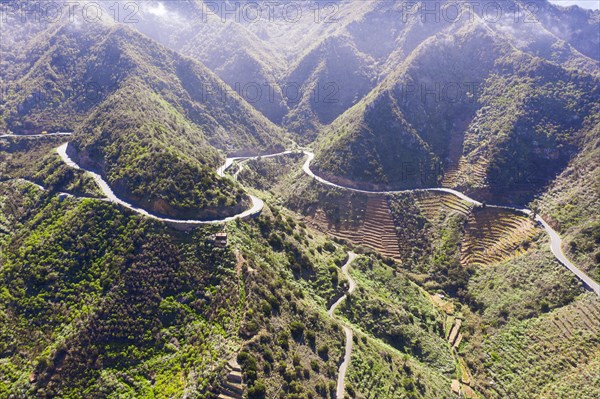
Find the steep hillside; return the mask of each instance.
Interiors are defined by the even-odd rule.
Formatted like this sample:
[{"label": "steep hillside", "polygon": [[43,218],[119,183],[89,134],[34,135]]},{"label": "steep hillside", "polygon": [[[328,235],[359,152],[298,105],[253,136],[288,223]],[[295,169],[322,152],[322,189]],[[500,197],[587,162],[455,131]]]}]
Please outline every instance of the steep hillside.
[{"label": "steep hillside", "polygon": [[[418,43],[439,28],[430,22],[423,27],[413,15],[408,24],[403,23],[403,3],[349,2],[307,2],[284,4],[261,1],[248,5],[235,2],[203,3],[196,0],[156,5],[142,5],[143,11],[134,27],[169,47],[203,62],[255,107],[273,121],[297,133],[302,140],[312,140],[320,127],[327,124],[367,94],[381,77],[387,75]],[[388,59],[393,51],[396,55]]]},{"label": "steep hillside", "polygon": [[597,10],[588,10],[577,7],[573,7],[563,8],[558,5],[547,2],[541,2],[538,4],[539,10],[536,14],[540,22],[547,30],[561,39],[567,42],[581,53],[590,58],[596,61],[600,61],[600,37],[597,32],[600,21],[600,12]]},{"label": "steep hillside", "polygon": [[[421,44],[398,71],[392,74],[358,104],[337,119],[319,139],[316,168],[331,180],[359,187],[380,187],[409,188],[440,185],[447,170],[447,182],[460,182],[462,187],[489,187],[495,196],[520,188],[527,195],[537,192],[565,167],[571,157],[581,148],[583,122],[592,112],[591,106],[598,98],[597,79],[584,73],[578,73],[519,51],[510,46],[478,19],[460,25],[456,24]],[[506,201],[523,200],[517,196]]]},{"label": "steep hillside", "polygon": [[[222,79],[229,87],[225,86],[220,89],[238,93],[255,108],[275,123],[281,123],[283,117],[288,111],[279,81],[287,62],[285,58],[273,51],[268,43],[262,40],[260,32],[255,32],[243,24],[245,20],[254,16],[254,7],[250,10],[239,2],[206,2],[190,0],[184,1],[157,3],[142,3],[137,18],[137,22],[131,26],[168,47],[203,63]],[[256,22],[265,16],[263,12]]]},{"label": "steep hillside", "polygon": [[[204,142],[198,129],[170,107],[158,96],[133,83],[131,86],[124,86],[94,111],[78,130],[70,155],[83,165],[102,174],[117,194],[157,214],[179,218],[213,218],[223,215],[232,215],[238,213],[248,205],[242,190],[228,180],[218,178],[214,172],[219,158],[215,150]],[[199,142],[196,146],[189,146]]]},{"label": "steep hillside", "polygon": [[[362,101],[336,120],[319,140],[319,151],[316,158],[317,166],[327,173],[360,183],[375,183],[398,188],[432,186],[437,185],[441,176],[440,166],[448,155],[451,136],[460,134],[475,112],[477,104],[474,82],[479,82],[493,65],[494,59],[503,51],[486,30],[476,24],[467,24],[463,30],[441,33],[420,45],[406,61],[402,67],[392,74]],[[489,48],[486,53],[480,51],[482,44]],[[470,53],[471,57],[462,57],[463,53]],[[449,89],[453,90],[451,99],[448,93]]]},{"label": "steep hillside", "polygon": [[[321,129],[362,99],[389,75],[394,73],[419,46],[444,30],[457,30],[466,22],[478,21],[501,42],[526,53],[566,67],[596,73],[600,55],[594,45],[600,40],[595,33],[600,25],[599,13],[575,8],[564,9],[542,1],[535,4],[518,0],[484,1],[470,5],[444,0],[433,2],[306,2],[286,4],[260,1],[249,4],[227,1],[215,2],[185,1],[142,4],[133,27],[173,49],[201,61],[268,118],[294,132],[303,141],[313,140]],[[457,129],[463,131],[470,116],[466,114]]]},{"label": "steep hillside", "polygon": [[286,99],[291,110],[283,123],[292,130],[304,135],[308,132],[317,131],[320,126],[329,124],[344,111],[353,105],[370,91],[374,85],[374,72],[372,66],[373,60],[358,50],[347,37],[335,37],[324,41],[314,48],[295,65],[287,76],[287,80],[294,83],[299,89],[289,88]]},{"label": "steep hillside", "polygon": [[[260,31],[254,31],[243,23],[255,14],[236,2],[206,2],[191,0],[157,3],[143,3],[139,5],[140,11],[136,16],[136,22],[129,25],[169,48],[203,63],[222,79],[225,84],[214,88],[215,93],[229,96],[236,92],[261,113],[275,123],[281,123],[284,116],[289,111],[283,95],[286,85],[280,82],[288,60],[273,50],[269,43],[262,40],[263,35]],[[257,24],[266,15],[262,13],[254,20]]]},{"label": "steep hillside", "polygon": [[433,304],[426,293],[401,275],[395,275],[394,268],[372,258],[363,258],[355,263],[353,270],[359,288],[343,306],[342,311],[351,322],[402,352],[411,354],[422,362],[434,368],[441,374],[451,376],[455,370],[455,365],[450,348],[445,345],[445,336],[443,325],[445,318]]},{"label": "steep hillside", "polygon": [[292,93],[292,101],[288,97],[289,113],[284,120],[284,125],[299,135],[302,140],[313,140],[322,126],[327,126],[337,117],[356,104],[363,98],[400,65],[418,44],[445,27],[447,23],[433,23],[429,21],[421,21],[417,15],[407,15],[407,5],[402,2],[368,2],[360,3],[341,2],[319,8],[317,14],[325,19],[335,30],[326,31],[315,37],[314,42],[290,67],[285,75],[288,82],[293,82],[303,88],[299,97]]},{"label": "steep hillside", "polygon": [[[534,3],[518,0],[508,0],[494,1],[486,0],[475,7],[480,17],[485,21],[488,28],[492,30],[521,51],[571,69],[580,69],[592,74],[598,74],[598,64],[600,53],[592,47],[594,43],[599,43],[600,38],[594,32],[598,28],[600,21],[598,11],[586,10],[576,7],[566,9],[546,1],[541,1]],[[581,40],[584,33],[590,34],[588,38]]]},{"label": "steep hillside", "polygon": [[583,151],[578,155],[550,186],[548,190],[537,200],[533,202],[533,207],[552,223],[563,236],[565,244],[564,250],[585,270],[598,281],[600,277],[600,254],[599,250],[600,238],[600,221],[597,217],[600,213],[600,125],[595,117],[588,122],[589,134],[585,142]]},{"label": "steep hillside", "polygon": [[[223,92],[224,83],[202,65],[164,48],[126,27],[108,23],[79,24],[66,22],[37,35],[29,42],[28,56],[33,60],[30,68],[21,70],[22,76],[12,84],[4,106],[7,128],[20,133],[61,130],[76,130],[75,148],[81,151],[80,158],[83,163],[106,175],[108,181],[122,196],[159,214],[177,217],[196,217],[205,218],[238,213],[246,204],[242,194],[231,182],[219,180],[214,171],[221,160],[215,147],[228,152],[252,152],[273,151],[281,147],[285,139],[280,131],[237,95]],[[85,88],[85,92],[73,92],[74,88]]]},{"label": "steep hillside", "polygon": [[[17,218],[19,223],[9,235],[2,237],[1,276],[5,294],[1,302],[3,362],[0,387],[2,394],[22,392],[41,397],[78,397],[84,391],[88,397],[102,397],[108,393],[129,392],[135,395],[195,392],[202,397],[213,398],[223,389],[225,360],[239,357],[247,388],[263,383],[254,381],[248,356],[268,356],[266,352],[252,346],[256,339],[247,342],[249,352],[239,351],[247,340],[260,333],[262,343],[277,341],[283,347],[283,337],[288,334],[285,351],[272,349],[270,362],[291,362],[291,348],[307,351],[304,361],[312,360],[323,370],[333,369],[343,341],[338,329],[316,310],[329,299],[312,295],[287,273],[296,243],[285,238],[286,247],[276,250],[268,249],[257,227],[230,228],[232,247],[223,249],[213,246],[208,238],[215,228],[180,234],[141,218],[123,214],[114,206],[98,201],[70,199],[62,202],[43,193],[41,197],[30,197],[33,205],[16,213],[3,208],[3,216]],[[326,252],[311,256],[311,273],[306,275],[307,282],[322,274],[329,280],[315,285],[315,291],[332,294],[327,288],[332,278],[328,269],[336,253]],[[289,334],[290,317],[304,322],[313,332],[313,345],[329,346],[329,358],[321,359],[308,343],[294,341]],[[2,183],[2,195],[24,195],[7,183]],[[269,380],[279,375],[273,364],[273,372],[260,379],[269,381],[269,392],[276,386]],[[321,374],[306,378],[314,384],[323,380]],[[273,226],[290,227],[279,219]],[[54,307],[55,302],[65,304],[59,308]],[[151,376],[143,370],[152,369]]]},{"label": "steep hillside", "polygon": [[[484,345],[486,375],[488,387],[486,393],[490,398],[517,397],[522,394],[546,398],[558,397],[576,392],[583,398],[592,398],[598,395],[599,391],[596,383],[598,350],[598,334],[600,330],[600,305],[597,297],[587,295],[579,298],[567,305],[540,317],[515,324],[500,333],[491,336]],[[591,381],[589,385],[584,381]],[[574,375],[584,376],[578,378]]]},{"label": "steep hillside", "polygon": [[[597,80],[587,76],[573,73],[558,67],[527,56],[514,55],[510,60],[504,58],[498,62],[499,72],[487,78],[487,86],[482,95],[482,106],[465,134],[464,156],[470,164],[487,159],[487,179],[493,193],[500,196],[507,191],[521,191],[530,193],[538,191],[559,173],[582,147],[586,131],[585,122],[587,117],[593,115],[593,106],[598,100],[598,87]],[[482,182],[471,182],[476,186]]]},{"label": "steep hillside", "polygon": [[[265,150],[281,142],[278,129],[257,113],[244,101],[236,95],[222,91],[223,82],[201,64],[196,63],[162,47],[145,37],[123,26],[107,23],[82,24],[64,23],[30,40],[28,57],[33,59],[31,69],[22,72],[20,79],[10,85],[15,93],[6,98],[6,117],[8,128],[14,131],[72,130],[109,96],[136,80],[135,84],[154,93],[195,125],[211,144],[228,151],[243,150]],[[33,95],[43,88],[41,97]]]},{"label": "steep hillside", "polygon": [[287,90],[287,85],[280,83],[282,66],[286,64],[284,59],[271,51],[263,45],[260,39],[240,25],[232,22],[225,24],[211,24],[208,29],[204,23],[199,27],[199,31],[180,51],[184,54],[201,61],[235,91],[265,116],[274,123],[281,124],[285,115],[289,112],[288,105],[285,100],[283,91]]},{"label": "steep hillside", "polygon": [[[2,301],[2,353],[7,362],[2,363],[2,395],[19,392],[39,397],[79,397],[84,390],[89,397],[102,397],[106,391],[143,393],[153,391],[166,392],[177,387],[170,376],[181,374],[181,360],[188,372],[210,364],[219,368],[218,356],[231,356],[214,346],[217,336],[213,329],[221,324],[226,331],[231,331],[234,324],[216,315],[217,308],[226,306],[226,298],[236,292],[230,288],[213,298],[212,305],[197,302],[188,306],[168,298],[181,298],[191,294],[201,299],[200,287],[222,286],[225,270],[219,272],[210,268],[220,264],[234,266],[232,255],[213,253],[205,247],[202,240],[185,256],[183,244],[178,248],[175,240],[142,220],[123,215],[113,206],[101,202],[69,200],[59,203],[56,197],[45,197],[33,212],[19,220],[20,224],[16,231],[2,241],[2,282],[6,295]],[[217,383],[214,375],[192,381],[205,389]],[[150,383],[139,366],[154,368],[154,382]],[[188,319],[187,329],[174,329],[178,319]],[[133,378],[129,384],[116,376],[125,370]],[[166,360],[165,353],[175,354],[179,361]],[[200,340],[189,339],[190,335],[212,337]],[[185,354],[191,355],[200,362],[184,360]],[[206,254],[192,260],[189,253]]]}]

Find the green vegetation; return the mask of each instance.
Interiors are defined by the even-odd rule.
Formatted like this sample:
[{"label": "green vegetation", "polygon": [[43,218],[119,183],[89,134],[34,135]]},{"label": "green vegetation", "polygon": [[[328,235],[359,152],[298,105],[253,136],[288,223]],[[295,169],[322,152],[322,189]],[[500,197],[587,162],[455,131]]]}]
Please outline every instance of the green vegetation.
[{"label": "green vegetation", "polygon": [[276,189],[276,187],[282,184],[287,184],[290,173],[299,169],[300,164],[305,158],[305,154],[291,154],[272,158],[262,158],[246,161],[233,167],[231,173],[235,174],[239,171],[237,178],[242,185],[254,187],[260,190],[265,191]]},{"label": "green vegetation", "polygon": [[129,106],[125,107],[123,102],[117,98],[115,103],[109,102],[105,103],[100,110],[92,115],[93,125],[88,127],[93,134],[76,141],[80,160],[85,165],[100,170],[117,193],[150,210],[163,215],[179,217],[213,217],[220,215],[228,216],[237,213],[247,205],[243,192],[229,180],[217,178],[215,171],[218,160],[214,151],[206,145],[197,147],[197,152],[205,151],[204,162],[182,152],[179,148],[184,148],[184,140],[179,140],[166,147],[164,143],[169,143],[169,135],[175,133],[168,122],[157,123],[148,121],[142,110],[154,107],[157,114],[156,120],[168,121],[172,118],[172,126],[180,126],[181,117],[171,113],[169,108],[163,103],[144,95],[144,89],[132,89],[130,95],[136,99],[135,103],[139,108]]},{"label": "green vegetation", "polygon": [[[467,238],[465,231],[473,223],[471,213],[491,217],[496,213],[484,209],[474,209],[450,196],[417,194],[394,195],[388,201],[405,256],[401,265],[386,264],[372,255],[356,259],[351,271],[359,287],[339,309],[362,334],[398,356],[405,356],[424,370],[446,370],[446,374],[426,375],[426,386],[430,389],[443,379],[458,378],[466,389],[481,392],[489,397],[520,396],[527,397],[546,389],[558,392],[568,392],[576,384],[573,376],[580,370],[592,370],[596,343],[592,338],[598,329],[595,324],[586,320],[579,322],[588,335],[581,344],[589,353],[586,362],[579,367],[567,343],[552,350],[569,365],[562,372],[566,382],[545,372],[515,384],[520,369],[525,364],[537,370],[544,370],[553,357],[549,353],[517,363],[502,363],[498,358],[500,352],[489,347],[492,343],[508,340],[517,348],[528,348],[527,335],[517,334],[516,325],[535,325],[539,331],[544,331],[548,316],[579,303],[582,290],[580,282],[554,259],[548,248],[547,236],[539,232],[527,236],[526,249],[500,262],[493,261],[485,266],[463,263],[461,248]],[[377,354],[378,362],[363,351],[364,341],[356,339],[349,377],[348,394],[352,397],[370,397],[369,392],[376,392],[383,397],[397,395],[404,377],[387,371],[392,357]],[[331,206],[331,212],[346,215],[361,207],[354,201],[346,202],[351,195],[346,192],[337,200],[317,201],[320,192],[328,190],[321,185],[297,179],[293,189],[287,189],[285,184],[276,184],[278,195],[289,195],[287,202],[312,205],[304,208],[297,206],[301,213],[310,215],[314,208]],[[459,331],[461,337],[456,349],[451,349],[446,340],[456,318],[463,320],[463,326]],[[452,297],[444,305],[418,287],[416,283],[432,292],[441,292]],[[594,398],[594,389],[585,388],[586,397]],[[499,363],[498,369],[490,369],[490,358]],[[549,340],[534,338],[540,344]],[[542,346],[539,352],[551,350]],[[366,369],[378,370],[367,374]]]},{"label": "green vegetation", "polygon": [[406,353],[427,364],[441,374],[452,375],[455,369],[454,361],[449,347],[446,346],[443,326],[444,318],[435,307],[425,292],[391,267],[372,257],[360,257],[352,264],[352,274],[359,287],[344,303],[341,308],[342,312],[351,322],[372,335],[379,338],[402,353]]},{"label": "green vegetation", "polygon": [[[414,261],[408,260],[405,267],[411,272],[416,273],[414,277],[427,288],[433,291],[441,289],[446,293],[454,297],[465,297],[464,289],[470,277],[474,271],[470,265],[461,265],[460,250],[466,218],[462,213],[451,210],[441,214],[439,219],[429,228],[425,227],[421,240],[425,243],[419,247],[422,248],[423,254]],[[406,220],[414,219],[424,224],[419,210],[416,216],[402,218]]]},{"label": "green vegetation", "polygon": [[[511,397],[520,398],[536,396],[549,398],[561,392],[576,392],[583,398],[593,398],[599,394],[598,385],[584,386],[586,381],[595,381],[598,374],[593,371],[597,365],[598,353],[598,332],[600,317],[598,298],[588,294],[578,298],[570,304],[537,318],[511,324],[502,331],[485,338],[482,348],[468,347],[464,352],[468,359],[471,367],[482,370],[488,378],[481,384],[489,398]],[[574,376],[581,374],[584,379],[580,382],[575,382]],[[480,358],[473,357],[476,353],[482,353]]]},{"label": "green vegetation", "polygon": [[214,171],[222,159],[216,148],[231,152],[255,152],[281,149],[286,136],[238,96],[231,96],[224,100],[219,95],[222,83],[202,65],[168,50],[125,26],[96,23],[84,23],[72,30],[66,20],[59,29],[41,32],[33,36],[24,50],[26,57],[34,53],[41,60],[31,68],[17,63],[2,109],[8,128],[18,133],[49,131],[75,131],[75,147],[80,150],[82,164],[97,169],[123,197],[158,214],[174,217],[213,218],[235,214],[248,205],[248,201],[233,183],[218,178]]},{"label": "green vegetation", "polygon": [[[344,190],[325,186],[308,177],[302,170],[302,166],[306,158],[295,155],[286,155],[285,157],[267,158],[245,162],[241,171],[238,176],[239,181],[246,187],[250,186],[264,191],[268,190],[274,200],[285,207],[301,214],[314,216],[316,211],[323,211],[327,223],[336,226],[355,227],[364,217],[367,201],[367,197],[363,194],[351,192]],[[234,167],[232,173],[236,173]]]},{"label": "green vegetation", "polygon": [[[314,173],[344,185],[371,189],[454,186],[488,203],[526,204],[550,222],[565,239],[565,253],[594,278],[600,281],[599,158],[598,14],[544,4],[536,24],[511,24],[512,14],[492,25],[484,18],[462,18],[451,24],[422,21],[419,15],[401,16],[402,2],[340,2],[335,24],[321,23],[326,11],[303,3],[298,23],[246,24],[204,15],[201,1],[182,1],[142,6],[137,24],[60,19],[46,25],[8,12],[1,25],[0,58],[0,133],[74,132],[73,137],[0,138],[0,398],[181,398],[216,399],[235,383],[245,399],[333,399],[346,345],[342,322],[353,329],[353,350],[346,379],[346,397],[354,399],[451,398],[462,395],[471,398],[599,398],[600,301],[551,255],[546,237],[531,219],[489,206],[475,207],[448,193],[420,192],[375,196],[325,186],[302,172],[303,154],[237,162],[224,179],[214,172],[227,156],[277,152],[296,147],[285,131],[315,150]],[[226,224],[177,229],[106,202],[89,175],[63,164],[53,150],[68,139],[76,162],[103,175],[119,196],[156,214],[179,218],[212,218],[232,215],[248,207],[247,191],[266,200],[260,217]],[[359,256],[349,269],[358,286],[330,317],[326,311],[349,287],[340,270],[350,246]],[[247,82],[262,87],[258,101],[245,101],[249,94]],[[227,232],[227,246],[214,239],[217,232]],[[313,228],[336,233],[336,241]],[[9,5],[30,6],[20,0]]]},{"label": "green vegetation", "polygon": [[580,282],[556,263],[554,257],[546,247],[542,250],[537,250],[515,259],[479,269],[469,282],[468,288],[470,296],[472,309],[481,311],[481,323],[483,327],[487,326],[498,327],[506,323],[508,319],[520,320],[534,318],[553,309],[563,306],[573,301],[580,288]]},{"label": "green vegetation", "polygon": [[44,157],[38,171],[33,176],[33,181],[40,181],[42,186],[53,192],[58,192],[58,191],[70,193],[74,195],[86,197],[104,197],[93,178],[81,170],[74,169],[66,165],[57,154],[53,154]]},{"label": "green vegetation", "polygon": [[[597,113],[594,108],[598,95],[597,78],[580,70],[576,72],[528,53],[516,50],[482,21],[459,21],[449,28],[448,40],[432,40],[424,42],[408,59],[392,72],[374,89],[322,131],[316,142],[315,170],[330,180],[361,188],[392,188],[397,189],[439,186],[445,173],[457,173],[461,186],[471,189],[489,186],[496,199],[513,202],[528,202],[566,166],[573,154],[582,149],[586,119]],[[450,85],[457,92],[452,95],[445,91]]]},{"label": "green vegetation", "polygon": [[[400,247],[403,249],[403,262],[406,264],[416,265],[420,259],[430,251],[431,245],[431,241],[430,234],[432,225],[422,213],[417,204],[416,196],[411,194],[403,195],[396,194],[390,198],[388,202],[396,226],[396,230]],[[407,268],[412,268],[412,266],[407,266]]]},{"label": "green vegetation", "polygon": [[[79,397],[82,392],[88,392],[90,397],[100,397],[105,389],[139,394],[161,388],[149,386],[147,368],[167,374],[166,382],[184,369],[186,375],[204,370],[210,364],[216,366],[224,351],[214,346],[218,336],[226,336],[235,332],[235,323],[223,310],[233,303],[229,297],[238,295],[234,280],[228,278],[234,265],[233,255],[227,251],[215,250],[205,243],[208,231],[198,231],[182,243],[180,238],[141,218],[122,215],[115,207],[93,200],[66,200],[60,203],[56,197],[48,199],[2,243],[2,315],[6,321],[2,327],[2,352],[8,361],[2,375],[4,393],[29,392],[41,396]],[[192,382],[205,390],[215,385],[215,376],[208,375]]]},{"label": "green vegetation", "polygon": [[[0,305],[2,352],[7,361],[2,365],[0,392],[26,392],[40,396],[77,397],[82,391],[91,397],[101,397],[105,394],[158,395],[180,395],[183,390],[192,389],[210,399],[219,391],[224,359],[238,356],[251,395],[258,397],[277,388],[292,396],[310,393],[314,397],[326,387],[334,386],[338,361],[342,358],[343,334],[340,327],[332,324],[325,312],[326,304],[340,293],[338,270],[346,255],[343,251],[282,212],[274,210],[251,224],[239,223],[228,225],[230,247],[223,249],[213,247],[208,238],[218,227],[199,228],[189,233],[179,233],[141,217],[125,215],[112,205],[95,200],[67,199],[61,202],[54,196],[33,197],[27,215],[13,214],[14,206],[3,210],[3,220],[20,220],[9,233],[2,236],[2,298]],[[7,197],[19,189],[13,183],[2,183]],[[277,237],[282,246],[270,245]]]},{"label": "green vegetation", "polygon": [[584,147],[580,153],[551,185],[548,191],[537,200],[532,203],[532,208],[535,209],[559,231],[563,237],[565,244],[563,249],[576,263],[580,267],[588,272],[596,281],[600,280],[600,210],[600,124],[597,111],[595,117],[591,117],[586,122],[586,135]]},{"label": "green vegetation", "polygon": [[[472,129],[466,132],[465,156],[473,161],[482,154],[490,154],[488,172],[489,183],[499,196],[506,190],[517,191],[514,199],[523,201],[531,198],[531,194],[541,189],[565,167],[573,153],[582,146],[586,118],[594,113],[593,106],[597,93],[597,82],[586,75],[577,75],[551,64],[536,61],[524,56],[499,59],[502,73],[488,77],[482,96],[482,103],[491,111],[478,114]],[[519,195],[518,190],[528,193],[529,197]],[[519,66],[518,74],[512,72]]]},{"label": "green vegetation", "polygon": [[352,361],[348,371],[347,380],[347,394],[353,398],[376,398],[393,399],[401,397],[410,398],[450,398],[454,397],[449,389],[450,382],[449,378],[415,360],[410,356],[402,353],[366,335],[359,334],[355,337]]},{"label": "green vegetation", "polygon": [[0,140],[0,172],[2,176],[1,180],[18,179],[25,179],[41,185],[51,192],[65,192],[81,196],[97,197],[102,196],[94,181],[82,171],[76,170],[65,165],[54,150],[66,139],[62,137],[49,137],[30,139],[16,139],[12,138]]},{"label": "green vegetation", "polygon": [[0,237],[4,237],[12,232],[19,227],[22,219],[26,219],[35,209],[45,196],[45,192],[27,182],[19,180],[13,180],[8,182],[0,182]]}]

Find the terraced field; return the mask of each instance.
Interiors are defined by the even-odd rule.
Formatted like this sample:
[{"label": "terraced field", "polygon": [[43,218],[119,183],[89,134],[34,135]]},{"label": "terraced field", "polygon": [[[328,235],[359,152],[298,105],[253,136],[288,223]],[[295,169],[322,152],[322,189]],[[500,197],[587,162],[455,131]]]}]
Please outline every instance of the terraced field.
[{"label": "terraced field", "polygon": [[[461,264],[490,265],[523,254],[529,247],[530,241],[539,231],[530,219],[515,212],[496,208],[475,209],[468,203],[449,193],[429,192],[415,192],[416,203],[423,215],[429,220],[434,222],[450,213],[459,213],[469,217],[461,250]],[[334,225],[327,220],[323,211],[317,211],[313,216],[313,222],[327,233],[359,245],[364,245],[398,261],[402,261],[402,254],[406,253],[399,239],[391,212],[385,195],[369,195],[363,219],[358,227],[344,224]]]},{"label": "terraced field", "polygon": [[228,373],[226,377],[226,380],[222,382],[222,387],[221,392],[218,397],[218,399],[243,399],[244,388],[245,388],[242,382],[242,375],[240,366],[235,359],[228,362],[227,367]]},{"label": "terraced field", "polygon": [[[490,381],[490,397],[499,398],[565,397],[541,394],[545,391],[561,392],[562,383],[573,384],[573,375],[582,370],[581,378],[598,379],[598,360],[600,356],[600,299],[592,294],[586,294],[569,304],[534,320],[527,321],[511,326],[508,330],[490,338],[483,346],[487,356],[486,372]],[[588,393],[577,398],[600,398],[600,384],[594,386],[586,386]],[[586,377],[585,373],[592,373]]]},{"label": "terraced field", "polygon": [[444,176],[442,182],[442,187],[453,188],[458,187],[461,181],[459,174],[459,170],[460,166],[458,164],[454,165],[449,165],[444,172]]},{"label": "terraced field", "polygon": [[479,186],[484,184],[486,179],[486,165],[484,161],[480,161],[474,164],[469,163],[464,157],[461,157],[458,163],[447,165],[442,182],[442,187],[453,188],[465,186],[468,183]]},{"label": "terraced field", "polygon": [[358,245],[363,245],[379,252],[384,256],[392,258],[397,261],[401,261],[401,253],[399,249],[398,239],[393,219],[385,195],[369,195],[368,198],[364,217],[361,224],[357,227],[353,227],[342,225],[336,226],[327,221],[325,214],[321,211],[317,211],[313,217],[313,222],[326,232],[336,237],[344,239]]},{"label": "terraced field", "polygon": [[532,221],[527,217],[508,210],[493,208],[474,209],[469,216],[461,248],[461,264],[490,265],[523,254],[529,249],[531,239],[539,232]]},{"label": "terraced field", "polygon": [[470,204],[451,194],[438,192],[419,192],[415,193],[418,205],[425,217],[432,221],[440,220],[439,217],[450,212],[457,212],[466,215],[470,213],[472,208]]}]

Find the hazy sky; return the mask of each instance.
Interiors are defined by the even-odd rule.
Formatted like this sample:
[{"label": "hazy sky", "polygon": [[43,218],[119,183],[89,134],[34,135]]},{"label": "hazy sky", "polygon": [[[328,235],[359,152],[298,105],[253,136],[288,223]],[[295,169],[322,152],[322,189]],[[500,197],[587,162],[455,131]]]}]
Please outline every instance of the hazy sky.
[{"label": "hazy sky", "polygon": [[551,3],[559,4],[564,6],[577,5],[583,8],[592,9],[599,9],[600,7],[600,0],[550,0]]}]

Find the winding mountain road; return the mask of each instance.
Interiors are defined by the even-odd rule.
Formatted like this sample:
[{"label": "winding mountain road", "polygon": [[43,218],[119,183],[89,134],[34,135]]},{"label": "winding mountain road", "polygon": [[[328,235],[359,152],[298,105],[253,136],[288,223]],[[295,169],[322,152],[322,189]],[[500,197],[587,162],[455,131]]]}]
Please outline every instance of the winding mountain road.
[{"label": "winding mountain road", "polygon": [[541,224],[551,239],[550,247],[552,252],[559,262],[561,263],[577,276],[586,285],[600,297],[600,285],[592,279],[584,272],[571,263],[562,251],[562,240],[557,232],[545,221],[537,214],[534,219]]},{"label": "winding mountain road", "polygon": [[[17,178],[13,180],[24,182],[34,186],[40,190],[43,191],[47,191],[47,189],[45,187],[30,180],[22,178]],[[61,194],[67,194],[65,193],[58,193]]]},{"label": "winding mountain road", "polygon": [[235,161],[240,160],[246,161],[249,160],[255,160],[259,159],[270,158],[294,153],[295,151],[287,150],[282,152],[264,155],[244,157],[233,157],[227,158],[224,164],[217,169],[217,173],[220,177],[224,177],[226,170],[232,166]]},{"label": "winding mountain road", "polygon": [[[345,383],[344,383],[347,370],[350,363],[353,343],[353,334],[351,329],[347,325],[343,324],[342,326],[344,330],[346,338],[344,359],[339,368],[336,393],[336,399],[344,399]],[[348,295],[352,293],[356,288],[356,284],[348,272],[348,268],[355,259],[357,255],[349,250],[348,255],[348,259],[342,268],[342,272],[349,282],[349,288],[346,294],[342,296],[332,305],[328,311],[329,316],[335,319],[334,313],[339,304],[346,299]]]},{"label": "winding mountain road", "polygon": [[366,194],[392,194],[416,192],[423,192],[427,191],[436,192],[442,192],[452,194],[460,198],[477,206],[481,206],[481,203],[456,190],[445,188],[437,188],[415,189],[382,191],[357,189],[333,183],[319,176],[314,174],[310,168],[310,165],[314,158],[314,153],[304,150],[303,152],[307,157],[307,159],[303,165],[303,170],[305,173],[321,183],[329,186],[351,191]]},{"label": "winding mountain road", "polygon": [[108,184],[100,175],[92,171],[83,168],[71,159],[67,152],[69,143],[66,143],[55,149],[65,164],[73,168],[82,170],[88,173],[94,180],[109,201],[120,205],[135,212],[150,218],[172,224],[181,225],[219,224],[229,222],[238,219],[246,219],[258,215],[262,210],[264,206],[264,202],[260,199],[252,195],[249,195],[253,204],[251,208],[239,214],[230,217],[212,220],[196,220],[192,219],[188,220],[165,218],[155,215],[141,208],[135,206],[117,197]]},{"label": "winding mountain road", "polygon": [[[58,154],[65,163],[74,168],[83,170],[91,175],[109,201],[119,204],[135,212],[154,219],[173,224],[189,225],[216,224],[224,223],[238,219],[246,219],[260,214],[264,206],[264,201],[254,196],[248,194],[252,202],[251,208],[239,214],[226,218],[211,220],[185,220],[166,218],[154,215],[143,209],[135,206],[117,197],[108,184],[100,175],[89,170],[82,168],[67,155],[68,142],[57,148]],[[310,166],[315,154],[307,150],[301,150],[308,157],[303,165],[303,172],[323,184],[329,186],[361,193],[372,194],[391,194],[415,192],[442,192],[451,194],[475,206],[482,206],[483,204],[456,190],[445,188],[433,188],[390,191],[376,191],[356,189],[333,183],[313,173]],[[557,260],[573,273],[588,287],[600,297],[600,285],[569,261],[562,250],[562,240],[559,235],[540,215],[536,215],[535,219],[544,229],[551,239],[550,247]],[[224,164],[217,169],[217,174],[223,178],[227,169],[231,167],[235,161],[268,158],[291,154],[299,152],[287,150],[282,152],[260,156],[227,158]],[[487,205],[488,207],[512,210],[527,215],[531,215],[532,211],[528,209],[523,209],[505,206]],[[53,135],[70,135],[70,133],[59,133]]]},{"label": "winding mountain road", "polygon": [[[415,189],[388,191],[362,190],[337,184],[327,180],[313,173],[310,166],[315,156],[311,151],[305,150],[301,151],[307,158],[303,165],[303,171],[315,180],[325,185],[341,189],[360,193],[371,194],[392,194],[418,192],[439,192],[451,194],[475,206],[482,206],[482,203],[456,190],[445,188],[435,188]],[[550,247],[552,252],[558,261],[577,276],[586,286],[600,297],[600,285],[572,263],[566,257],[562,250],[562,240],[559,234],[539,215],[535,215],[535,219],[544,229],[550,238]],[[486,205],[486,207],[511,210],[528,216],[532,214],[532,211],[528,209],[496,205]],[[235,158],[228,158],[225,164],[219,169],[223,175],[228,168],[232,165],[235,160],[257,159],[262,157],[239,157]],[[295,153],[299,151],[286,151],[280,153],[261,156],[264,158]]]}]

